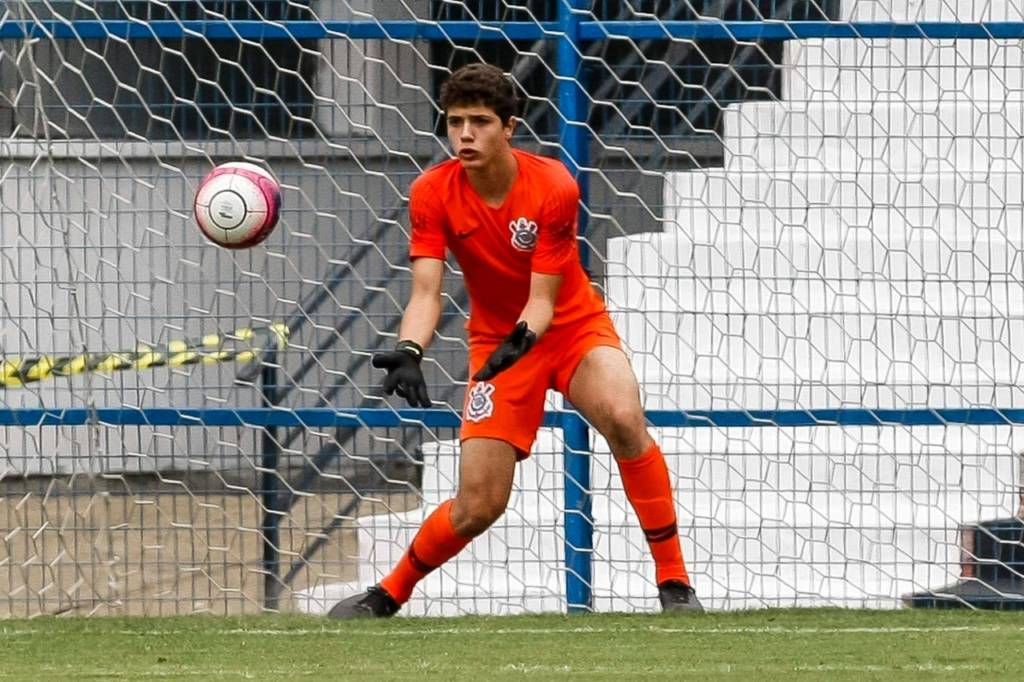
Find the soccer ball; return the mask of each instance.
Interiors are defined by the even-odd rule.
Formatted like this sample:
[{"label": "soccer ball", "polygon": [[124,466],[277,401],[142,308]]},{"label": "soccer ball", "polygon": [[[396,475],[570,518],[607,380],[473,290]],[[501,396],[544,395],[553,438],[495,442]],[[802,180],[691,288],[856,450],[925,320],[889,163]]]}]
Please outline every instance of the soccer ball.
[{"label": "soccer ball", "polygon": [[260,243],[271,233],[279,218],[281,199],[280,185],[266,170],[254,164],[243,162],[232,162],[219,165],[201,181],[194,201],[194,214],[199,227],[208,239],[224,248],[235,249],[248,248]]}]

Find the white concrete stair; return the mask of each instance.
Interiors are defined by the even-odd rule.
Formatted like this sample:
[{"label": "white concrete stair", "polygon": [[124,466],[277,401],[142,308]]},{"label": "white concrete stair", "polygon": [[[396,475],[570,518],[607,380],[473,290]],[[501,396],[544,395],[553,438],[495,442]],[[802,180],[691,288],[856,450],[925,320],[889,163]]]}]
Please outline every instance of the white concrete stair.
[{"label": "white concrete stair", "polygon": [[1000,21],[1024,21],[1024,7],[1016,0],[844,0],[839,19],[855,21],[945,21],[977,22]]},{"label": "white concrete stair", "polygon": [[909,103],[898,101],[760,102],[729,106],[724,115],[725,169],[730,171],[782,169],[813,172],[910,173],[986,173],[992,171],[1011,174],[1024,172],[1024,105],[1018,102],[980,103],[976,101]]},{"label": "white concrete stair", "polygon": [[819,101],[872,102],[882,100],[905,102],[950,100],[995,103],[1024,101],[1024,41],[903,39],[895,40],[810,39],[802,41],[788,41],[785,45],[782,72],[782,98],[788,101]]},{"label": "white concrete stair", "polygon": [[[507,613],[561,611],[565,596],[563,562],[563,478],[561,472],[562,442],[553,431],[542,430],[529,462],[518,469],[516,486],[506,513],[487,534],[474,540],[461,554],[424,580],[403,612],[407,615],[462,615],[473,612],[500,615]],[[455,495],[458,477],[458,443],[442,442],[424,448],[423,503],[418,509],[404,513],[361,517],[356,521],[359,579],[350,583],[335,583],[316,586],[295,597],[299,610],[322,614],[340,598],[361,591],[387,574],[411,542],[423,521],[439,504]]]},{"label": "white concrete stair", "polygon": [[[1016,339],[1024,330],[1024,174],[1024,41],[811,40],[787,43],[782,102],[747,103],[727,109],[723,126],[724,168],[672,174],[666,181],[666,232],[610,240],[606,286],[608,302],[643,384],[648,409],[773,409],[1017,405],[1024,401],[1024,355]],[[957,525],[1006,515],[1014,504],[1015,459],[1024,435],[1019,427],[866,427],[681,429],[661,435],[677,479],[688,550],[708,567],[697,582],[718,608],[756,607],[766,603],[896,605],[899,594],[948,583],[958,573]],[[844,2],[843,18],[864,21],[1021,21],[1024,4],[965,0],[897,0]],[[641,588],[630,584],[639,562],[613,571],[610,594]]]},{"label": "white concrete stair", "polygon": [[[1012,495],[1014,457],[986,435],[965,432],[949,433],[934,427],[918,429],[914,434],[851,428],[695,429],[653,431],[666,454],[675,484],[683,547],[702,600],[716,609],[753,608],[774,604],[894,606],[895,595],[951,580],[958,567],[957,526],[960,521],[992,517]],[[614,562],[595,561],[596,607],[602,611],[656,606],[654,588],[642,579],[653,571],[631,514],[624,525],[600,524],[606,512],[598,500],[605,499],[617,509],[623,503],[620,492],[595,499],[595,517],[601,527],[595,542],[596,556]],[[598,453],[594,460],[593,489],[619,491],[622,486]],[[955,464],[940,452],[939,444],[968,454]],[[613,552],[608,539],[624,535],[633,541]],[[1021,435],[1006,427],[999,434],[1020,443]],[[876,432],[874,440],[864,438],[866,432]],[[605,451],[599,439],[594,452]],[[963,494],[984,489],[985,494]]]},{"label": "white concrete stair", "polygon": [[[654,430],[666,454],[675,484],[684,551],[702,598],[711,608],[722,609],[801,604],[893,606],[898,594],[953,579],[958,555],[957,530],[960,521],[991,517],[1012,492],[1014,458],[1003,451],[1002,442],[1024,442],[1006,426],[997,438],[963,431],[956,437],[930,426],[912,434],[884,431],[875,442],[864,443],[863,429],[846,428]],[[542,496],[530,485],[556,473],[555,437],[545,433],[541,452],[520,466],[521,479],[506,518],[424,582],[403,611],[404,615],[508,614],[564,610],[561,513],[546,491],[559,488],[553,480]],[[652,563],[603,439],[594,443],[593,474],[595,533],[594,589],[596,609],[603,611],[657,610]],[[299,609],[320,614],[336,601],[378,580],[399,557],[424,515],[420,512],[359,519],[360,580],[319,586],[296,597]],[[432,481],[447,477],[454,443],[441,444],[442,457],[427,459],[426,477]],[[953,464],[937,450],[939,444],[970,454]],[[964,489],[986,493],[964,495]],[[450,495],[437,488],[431,494]]]},{"label": "white concrete stair", "polygon": [[1024,132],[1024,103],[1005,102],[990,106],[986,103],[959,101],[898,102],[883,100],[874,102],[846,101],[841,102],[819,101],[748,102],[730,106],[724,113],[725,141],[761,136],[768,137],[885,137],[889,138],[945,136],[1020,137]]},{"label": "white concrete stair", "polygon": [[607,301],[649,397],[661,397],[671,409],[805,407],[872,406],[1018,404],[1024,397],[1016,383],[1024,379],[1024,355],[1016,341],[1016,320],[1024,318],[1024,285],[1016,274],[1023,248],[994,232],[992,238],[944,242],[930,232],[909,236],[901,248],[888,247],[871,230],[850,228],[827,222],[818,234],[802,228],[750,234],[737,224],[715,232],[702,244],[681,234],[648,235],[645,241],[621,240],[609,253]]},{"label": "white concrete stair", "polygon": [[1024,243],[1020,230],[1013,229],[1024,208],[1024,171],[975,171],[963,169],[955,173],[913,172],[866,172],[854,170],[815,171],[766,168],[700,170],[675,174],[666,181],[666,201],[672,201],[666,231],[688,237],[697,242],[710,240],[728,228],[735,235],[757,241],[778,239],[785,233],[803,233],[822,244],[840,244],[850,236],[846,228],[871,227],[877,238],[897,248],[913,241],[917,231],[928,231],[936,240],[951,243],[981,237],[1005,241],[1009,246]]}]

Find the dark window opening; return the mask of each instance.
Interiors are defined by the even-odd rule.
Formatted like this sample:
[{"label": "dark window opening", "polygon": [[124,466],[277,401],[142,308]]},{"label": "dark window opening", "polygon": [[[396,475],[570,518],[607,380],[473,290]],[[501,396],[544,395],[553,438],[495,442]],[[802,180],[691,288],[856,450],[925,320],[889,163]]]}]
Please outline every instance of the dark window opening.
[{"label": "dark window opening", "polygon": [[[314,97],[311,89],[316,63],[303,49],[318,50],[318,41],[268,40],[260,44],[234,39],[209,40],[200,37],[171,40],[138,39],[129,41],[63,39],[37,42],[29,48],[20,41],[4,41],[9,56],[7,68],[0,70],[4,91],[19,94],[7,103],[13,113],[14,135],[33,137],[123,139],[135,136],[153,140],[181,138],[195,140],[311,136],[314,127],[301,119],[312,119]],[[41,19],[88,20],[197,20],[292,20],[313,18],[309,0],[173,0],[166,2],[99,2],[86,6],[70,2],[50,2],[45,8],[50,14],[35,14]]]},{"label": "dark window opening", "polygon": [[[780,98],[781,94],[780,69],[784,47],[781,41],[738,43],[732,41],[608,40],[582,44],[583,64],[579,77],[592,101],[587,123],[604,140],[637,137],[689,137],[720,134],[723,108],[739,102]],[[434,43],[431,53],[433,63],[452,69],[482,59],[512,71],[523,89],[523,117],[529,129],[543,139],[554,139],[559,124],[557,84],[553,72],[557,47],[555,42],[493,41]],[[839,0],[634,0],[598,0],[590,11],[592,20],[639,20],[689,21],[712,17],[726,20],[747,21],[767,19],[802,20],[825,20],[839,17]],[[556,21],[558,8],[556,0],[529,0],[510,7],[498,0],[472,0],[458,4],[432,0],[432,20],[532,21]],[[433,85],[435,96],[445,76],[439,74]],[[439,120],[438,133],[444,132]]]}]

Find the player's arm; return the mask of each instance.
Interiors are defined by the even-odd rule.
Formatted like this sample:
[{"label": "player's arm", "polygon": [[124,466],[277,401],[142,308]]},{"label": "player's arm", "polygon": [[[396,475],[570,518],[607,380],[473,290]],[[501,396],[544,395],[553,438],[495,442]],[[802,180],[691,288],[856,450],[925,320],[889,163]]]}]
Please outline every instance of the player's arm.
[{"label": "player's arm", "polygon": [[578,261],[577,224],[579,200],[579,190],[575,181],[567,174],[563,177],[553,179],[543,226],[538,236],[537,244],[532,258],[530,290],[527,303],[520,315],[520,320],[526,321],[530,330],[534,331],[538,337],[542,336],[552,322],[556,302],[566,269]]},{"label": "player's arm", "polygon": [[439,322],[442,309],[441,293],[443,278],[444,261],[435,258],[419,257],[412,262],[412,289],[409,300],[403,314],[399,332],[400,339],[416,342],[422,349],[427,347]]},{"label": "player's arm", "polygon": [[387,395],[397,394],[406,399],[412,407],[429,408],[431,404],[421,366],[424,350],[429,343],[440,319],[441,307],[441,290],[444,262],[437,258],[420,257],[412,262],[413,285],[409,301],[403,313],[399,336],[400,340],[394,350],[374,354],[372,361],[373,367],[388,370],[381,387]]},{"label": "player's arm", "polygon": [[532,272],[528,300],[513,331],[508,335],[473,377],[477,381],[489,380],[516,362],[531,349],[538,339],[548,328],[553,318],[556,300],[562,279],[562,275]]},{"label": "player's arm", "polygon": [[533,331],[537,338],[541,337],[549,327],[554,315],[555,306],[562,279],[561,274],[553,274],[532,272],[531,277],[529,297],[519,317],[519,321],[526,322],[529,330]]},{"label": "player's arm", "polygon": [[400,339],[394,350],[373,355],[372,366],[388,370],[381,387],[388,396],[396,393],[406,399],[412,407],[429,408],[431,404],[421,366],[424,350],[429,343],[440,319],[441,309],[441,292],[446,244],[444,228],[446,217],[438,201],[437,192],[421,176],[411,185],[409,210],[411,227],[410,254],[412,261],[412,291],[402,317],[399,334]]}]

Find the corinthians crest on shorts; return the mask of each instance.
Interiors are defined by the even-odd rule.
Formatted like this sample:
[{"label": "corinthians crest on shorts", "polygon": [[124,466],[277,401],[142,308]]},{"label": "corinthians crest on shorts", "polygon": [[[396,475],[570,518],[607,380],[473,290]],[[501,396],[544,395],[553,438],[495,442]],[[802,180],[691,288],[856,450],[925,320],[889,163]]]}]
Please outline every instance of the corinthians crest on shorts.
[{"label": "corinthians crest on shorts", "polygon": [[528,252],[532,251],[536,248],[538,227],[536,222],[524,217],[521,217],[515,220],[509,222],[509,228],[512,233],[511,240],[512,246],[519,251]]},{"label": "corinthians crest on shorts", "polygon": [[475,384],[469,392],[466,403],[465,414],[465,419],[474,422],[478,422],[493,415],[494,405],[492,398],[495,388],[493,384],[486,382],[480,382]]}]

